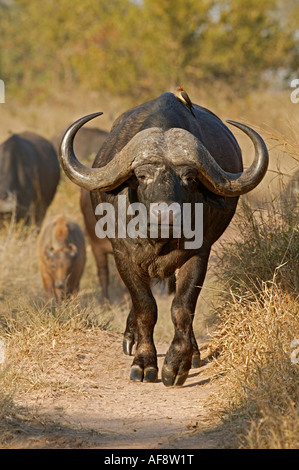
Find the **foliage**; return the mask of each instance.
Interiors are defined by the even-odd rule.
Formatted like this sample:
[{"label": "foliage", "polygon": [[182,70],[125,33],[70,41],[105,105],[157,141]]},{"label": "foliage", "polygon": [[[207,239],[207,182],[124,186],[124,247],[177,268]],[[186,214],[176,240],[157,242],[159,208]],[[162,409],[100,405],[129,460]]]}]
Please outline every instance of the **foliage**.
[{"label": "foliage", "polygon": [[297,70],[299,53],[298,30],[298,11],[295,0],[250,0],[246,3],[239,0],[179,0],[175,2],[168,0],[112,0],[108,2],[101,0],[64,0],[57,2],[50,0],[41,3],[36,0],[5,0],[0,3],[0,25],[3,39],[0,63],[0,74],[10,92],[30,99],[51,94],[51,90],[64,87],[78,86],[103,92],[135,97],[141,94],[146,97],[174,87],[178,84],[187,83],[189,88],[203,86],[216,80],[224,82],[238,92],[247,87],[255,87],[279,71],[285,76]]}]

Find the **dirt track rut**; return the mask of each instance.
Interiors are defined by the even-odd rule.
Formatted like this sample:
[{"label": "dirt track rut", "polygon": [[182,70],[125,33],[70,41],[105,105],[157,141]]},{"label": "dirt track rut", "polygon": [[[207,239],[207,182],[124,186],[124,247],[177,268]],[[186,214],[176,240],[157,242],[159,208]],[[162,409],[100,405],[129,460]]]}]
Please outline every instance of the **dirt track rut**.
[{"label": "dirt track rut", "polygon": [[[64,362],[62,356],[49,372],[51,376],[51,385],[37,392],[16,395],[14,402],[22,408],[25,404],[27,410],[32,410],[32,419],[23,420],[20,432],[12,435],[7,446],[13,448],[91,448],[114,449],[150,449],[221,448],[226,446],[228,437],[222,428],[220,420],[208,404],[212,393],[217,393],[220,385],[214,375],[213,368],[209,362],[204,360],[201,368],[191,370],[183,387],[173,387],[167,388],[161,383],[160,375],[157,383],[135,383],[128,379],[132,357],[124,356],[121,351],[122,336],[115,333],[98,331],[86,333],[72,350]],[[168,345],[157,344],[159,372],[160,372]],[[61,383],[65,383],[65,392],[61,388]],[[204,348],[203,357],[208,352]]]}]

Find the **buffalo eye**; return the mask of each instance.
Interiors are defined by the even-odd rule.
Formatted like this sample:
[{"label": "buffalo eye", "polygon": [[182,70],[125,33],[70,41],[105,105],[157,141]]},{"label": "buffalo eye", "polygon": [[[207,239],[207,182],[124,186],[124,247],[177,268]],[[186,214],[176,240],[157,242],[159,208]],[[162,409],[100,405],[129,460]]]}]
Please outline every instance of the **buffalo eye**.
[{"label": "buffalo eye", "polygon": [[135,174],[136,177],[138,182],[141,183],[146,183],[148,178],[148,175],[145,173],[140,173],[142,172]]},{"label": "buffalo eye", "polygon": [[193,176],[186,176],[185,179],[188,183],[194,182],[195,181],[195,177]]},{"label": "buffalo eye", "polygon": [[191,184],[195,182],[196,182],[196,175],[191,173],[190,174],[186,174],[182,176],[182,180],[184,183],[185,184]]},{"label": "buffalo eye", "polygon": [[138,183],[146,185],[151,183],[154,181],[154,177],[156,172],[156,166],[152,165],[143,165],[142,167],[136,168],[134,172]]}]

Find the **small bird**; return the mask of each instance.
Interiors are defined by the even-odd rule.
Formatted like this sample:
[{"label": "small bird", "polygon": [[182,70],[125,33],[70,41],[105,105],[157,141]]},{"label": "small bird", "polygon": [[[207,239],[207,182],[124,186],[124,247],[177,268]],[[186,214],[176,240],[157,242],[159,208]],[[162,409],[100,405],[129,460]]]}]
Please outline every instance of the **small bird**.
[{"label": "small bird", "polygon": [[178,99],[189,109],[194,117],[196,117],[193,111],[193,105],[187,93],[184,89],[183,86],[181,86],[176,89],[175,96]]}]

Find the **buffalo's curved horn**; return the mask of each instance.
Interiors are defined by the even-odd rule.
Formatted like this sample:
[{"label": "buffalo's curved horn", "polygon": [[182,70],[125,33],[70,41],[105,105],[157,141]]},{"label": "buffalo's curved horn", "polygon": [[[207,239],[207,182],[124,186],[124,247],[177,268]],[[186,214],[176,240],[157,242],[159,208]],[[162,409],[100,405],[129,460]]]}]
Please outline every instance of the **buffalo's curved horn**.
[{"label": "buffalo's curved horn", "polygon": [[59,158],[62,166],[67,176],[77,185],[90,191],[95,190],[104,191],[108,191],[116,188],[129,177],[132,171],[131,168],[132,162],[128,161],[127,155],[121,152],[110,162],[102,168],[90,168],[80,163],[75,156],[73,148],[73,142],[76,134],[83,125],[89,121],[103,114],[101,111],[81,118],[72,124],[65,132],[60,144],[59,153]]},{"label": "buffalo's curved horn", "polygon": [[[151,136],[150,143],[147,147],[151,154],[157,146],[163,145],[163,131],[157,128],[146,129],[138,133],[111,161],[101,168],[90,168],[83,165],[77,160],[73,150],[73,141],[76,134],[83,125],[92,119],[102,114],[101,112],[83,117],[70,126],[65,133],[60,144],[59,157],[63,168],[67,176],[76,184],[88,190],[108,191],[114,189],[128,179],[133,172],[135,166],[139,164],[145,157],[146,153],[141,147],[142,141]],[[198,139],[182,129],[170,129],[167,133],[182,135],[184,141],[188,136],[190,147],[194,149],[189,156],[197,154],[196,163],[198,170],[198,179],[215,194],[228,197],[235,197],[247,193],[257,186],[266,173],[268,165],[268,153],[265,143],[258,133],[246,125],[232,121],[227,122],[239,128],[249,136],[255,146],[255,155],[253,163],[246,171],[238,173],[230,173],[222,169]],[[180,140],[178,139],[175,144],[177,146]]]},{"label": "buffalo's curved horn", "polygon": [[245,171],[238,173],[232,173],[224,171],[211,156],[207,150],[202,155],[202,145],[199,146],[199,156],[198,179],[209,189],[215,194],[227,197],[237,197],[250,191],[256,187],[262,180],[267,170],[269,161],[267,148],[261,136],[255,131],[246,125],[232,121],[226,121],[237,127],[247,134],[254,144],[255,152],[254,160],[251,166]]}]

